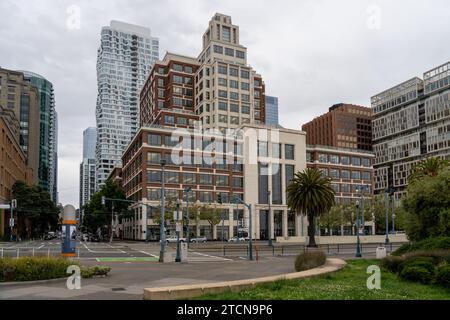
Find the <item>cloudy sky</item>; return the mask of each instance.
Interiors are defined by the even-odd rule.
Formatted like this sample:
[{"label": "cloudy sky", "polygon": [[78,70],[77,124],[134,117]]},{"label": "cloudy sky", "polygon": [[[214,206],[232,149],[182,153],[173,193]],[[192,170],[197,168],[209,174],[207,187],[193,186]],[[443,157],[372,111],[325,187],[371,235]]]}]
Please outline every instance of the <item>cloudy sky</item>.
[{"label": "cloudy sky", "polygon": [[[200,52],[202,35],[215,11],[231,15],[234,23],[240,26],[242,44],[248,48],[248,62],[264,77],[267,94],[279,97],[281,125],[292,128],[300,128],[301,124],[325,112],[334,103],[345,102],[369,106],[371,96],[411,77],[422,76],[423,72],[450,60],[450,2],[446,0],[417,1],[409,0],[347,0],[279,0],[275,1],[247,0],[83,0],[79,1],[53,0],[0,0],[0,66],[9,69],[29,70],[43,75],[54,84],[57,110],[59,117],[59,187],[60,203],[78,205],[79,165],[82,155],[82,131],[89,126],[95,126],[96,80],[96,55],[101,27],[109,24],[110,20],[118,20],[150,27],[154,36],[159,37],[161,58],[166,51],[195,56]],[[79,24],[73,13],[80,9]]]}]

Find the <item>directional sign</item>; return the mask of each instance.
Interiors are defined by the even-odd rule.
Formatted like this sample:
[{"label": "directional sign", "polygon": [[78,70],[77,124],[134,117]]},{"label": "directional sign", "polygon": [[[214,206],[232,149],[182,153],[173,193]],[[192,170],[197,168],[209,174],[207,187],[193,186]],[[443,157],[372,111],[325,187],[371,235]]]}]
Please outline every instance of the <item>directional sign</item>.
[{"label": "directional sign", "polygon": [[9,225],[10,227],[14,227],[15,224],[14,219],[15,218],[10,218]]},{"label": "directional sign", "polygon": [[10,205],[8,204],[0,204],[0,209],[10,209]]}]

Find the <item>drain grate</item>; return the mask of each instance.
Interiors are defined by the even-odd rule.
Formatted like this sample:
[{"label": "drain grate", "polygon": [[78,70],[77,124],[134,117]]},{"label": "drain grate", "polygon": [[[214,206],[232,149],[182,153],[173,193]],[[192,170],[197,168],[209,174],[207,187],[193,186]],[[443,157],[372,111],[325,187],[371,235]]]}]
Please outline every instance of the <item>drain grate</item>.
[{"label": "drain grate", "polygon": [[126,289],[124,288],[112,288],[112,291],[126,291]]}]

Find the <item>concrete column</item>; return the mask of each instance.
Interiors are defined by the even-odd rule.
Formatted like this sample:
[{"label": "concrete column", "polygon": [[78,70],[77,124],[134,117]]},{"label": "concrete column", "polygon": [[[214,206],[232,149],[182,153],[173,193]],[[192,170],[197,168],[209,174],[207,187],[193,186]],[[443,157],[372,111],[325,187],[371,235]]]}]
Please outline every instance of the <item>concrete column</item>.
[{"label": "concrete column", "polygon": [[288,214],[286,210],[284,210],[282,216],[282,231],[283,237],[288,237]]},{"label": "concrete column", "polygon": [[274,239],[274,211],[272,207],[271,210],[269,212],[269,216],[270,224],[269,237],[271,237],[271,239]]},{"label": "concrete column", "polygon": [[301,236],[301,215],[300,215],[296,213],[295,216],[295,228],[296,236]]},{"label": "concrete column", "polygon": [[254,220],[254,226],[253,231],[255,235],[255,238],[253,239],[260,239],[260,210],[255,208],[254,207],[255,213],[253,214]]}]

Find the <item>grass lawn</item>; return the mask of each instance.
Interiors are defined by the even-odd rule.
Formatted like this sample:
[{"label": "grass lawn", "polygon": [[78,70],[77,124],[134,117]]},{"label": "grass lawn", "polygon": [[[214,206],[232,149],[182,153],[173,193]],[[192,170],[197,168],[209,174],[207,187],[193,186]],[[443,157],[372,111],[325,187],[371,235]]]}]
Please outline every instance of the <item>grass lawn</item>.
[{"label": "grass lawn", "polygon": [[260,285],[255,288],[242,291],[238,293],[233,293],[229,292],[216,295],[206,295],[196,298],[207,300],[319,300],[406,300],[410,299],[417,300],[450,300],[450,289],[443,288],[431,285],[424,285],[412,282],[401,281],[396,275],[388,271],[381,270],[381,290],[368,290],[366,284],[367,279],[370,275],[366,273],[368,265],[379,265],[379,260],[350,260],[345,268],[338,272],[313,278],[298,280],[285,280],[279,281],[269,284]]}]

